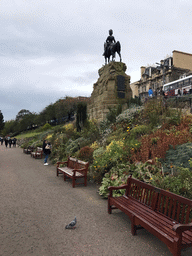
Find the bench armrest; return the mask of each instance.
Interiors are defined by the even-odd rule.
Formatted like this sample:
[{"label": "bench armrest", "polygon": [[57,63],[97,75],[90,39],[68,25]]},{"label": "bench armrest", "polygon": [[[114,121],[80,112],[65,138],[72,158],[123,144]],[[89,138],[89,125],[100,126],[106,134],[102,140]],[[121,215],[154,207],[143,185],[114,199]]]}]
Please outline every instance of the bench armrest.
[{"label": "bench armrest", "polygon": [[126,189],[128,188],[128,184],[124,185],[118,186],[114,187],[116,186],[112,186],[108,187],[108,189],[110,193],[109,192],[109,197],[112,197],[112,192],[113,190]]},{"label": "bench armrest", "polygon": [[57,166],[58,168],[60,164],[65,164],[69,161],[65,161],[63,162],[59,161],[57,162]]},{"label": "bench armrest", "polygon": [[179,234],[183,232],[188,230],[192,230],[192,223],[188,223],[190,224],[175,224],[172,229],[173,230],[177,233],[179,233]]}]

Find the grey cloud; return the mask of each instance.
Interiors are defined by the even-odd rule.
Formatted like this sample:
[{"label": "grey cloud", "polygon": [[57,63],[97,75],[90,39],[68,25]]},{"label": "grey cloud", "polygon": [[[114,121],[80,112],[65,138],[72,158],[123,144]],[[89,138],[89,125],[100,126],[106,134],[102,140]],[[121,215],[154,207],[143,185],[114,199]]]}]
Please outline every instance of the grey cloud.
[{"label": "grey cloud", "polygon": [[189,25],[191,21],[191,14],[192,2],[187,0],[175,0],[173,6],[173,0],[142,1],[138,0],[132,1],[122,0],[118,2],[114,0],[105,1],[97,0],[87,1],[81,0],[77,1],[45,0],[37,1],[5,0],[0,3],[0,68],[1,72],[0,79],[0,108],[6,120],[12,119],[23,108],[38,112],[51,102],[53,103],[61,97],[70,96],[87,96],[91,95],[93,84],[98,80],[98,70],[104,64],[103,51],[103,44],[107,37],[109,29],[113,29],[115,38],[121,42],[122,50],[122,60],[127,64],[127,74],[131,75],[131,82],[140,79],[140,66],[150,64],[159,61],[174,50],[178,50],[191,53],[192,29]]}]

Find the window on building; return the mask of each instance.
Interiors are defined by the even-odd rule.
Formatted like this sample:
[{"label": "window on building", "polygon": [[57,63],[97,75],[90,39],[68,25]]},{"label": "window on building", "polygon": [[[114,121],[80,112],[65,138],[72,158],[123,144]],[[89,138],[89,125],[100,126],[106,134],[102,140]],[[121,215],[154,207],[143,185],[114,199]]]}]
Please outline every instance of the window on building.
[{"label": "window on building", "polygon": [[179,87],[181,87],[183,86],[183,81],[179,82],[178,81]]},{"label": "window on building", "polygon": [[189,79],[185,79],[187,80],[184,80],[184,86],[188,86],[190,83]]}]

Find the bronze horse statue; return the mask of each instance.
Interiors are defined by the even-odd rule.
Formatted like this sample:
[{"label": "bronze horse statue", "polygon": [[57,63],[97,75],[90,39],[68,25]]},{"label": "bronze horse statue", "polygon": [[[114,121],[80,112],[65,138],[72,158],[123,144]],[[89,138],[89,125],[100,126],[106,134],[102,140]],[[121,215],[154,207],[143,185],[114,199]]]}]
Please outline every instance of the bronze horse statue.
[{"label": "bronze horse statue", "polygon": [[120,58],[120,62],[122,61],[121,56],[121,46],[119,41],[115,42],[117,43],[113,43],[108,46],[106,42],[104,45],[104,54],[103,54],[105,58],[105,63],[106,65],[108,61],[109,64],[110,60],[110,56],[112,56],[112,61],[114,61],[116,52],[117,52]]}]

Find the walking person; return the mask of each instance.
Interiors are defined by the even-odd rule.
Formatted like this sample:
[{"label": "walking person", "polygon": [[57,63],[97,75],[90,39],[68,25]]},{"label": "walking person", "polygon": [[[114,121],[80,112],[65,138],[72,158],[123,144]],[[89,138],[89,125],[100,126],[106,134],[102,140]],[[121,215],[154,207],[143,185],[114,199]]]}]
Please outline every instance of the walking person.
[{"label": "walking person", "polygon": [[44,165],[48,165],[48,161],[47,163],[48,158],[51,153],[51,147],[50,143],[47,142],[47,140],[44,140],[43,145],[43,150],[45,157],[44,161]]},{"label": "walking person", "polygon": [[152,98],[153,96],[153,91],[150,87],[148,91],[149,98]]},{"label": "walking person", "polygon": [[12,141],[13,145],[13,147],[16,147],[16,143],[17,139],[15,137]]},{"label": "walking person", "polygon": [[12,139],[10,137],[8,142],[9,144],[9,148],[11,148],[12,143]]},{"label": "walking person", "polygon": [[8,140],[6,136],[5,138],[5,144],[6,148],[8,144]]}]

